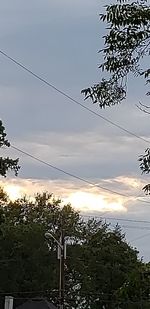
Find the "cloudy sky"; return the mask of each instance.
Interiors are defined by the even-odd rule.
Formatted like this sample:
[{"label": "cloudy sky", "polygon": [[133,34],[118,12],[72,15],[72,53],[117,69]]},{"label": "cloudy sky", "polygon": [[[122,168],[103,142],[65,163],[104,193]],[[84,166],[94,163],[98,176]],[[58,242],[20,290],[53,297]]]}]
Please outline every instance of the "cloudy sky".
[{"label": "cloudy sky", "polygon": [[[62,198],[64,202],[69,202],[86,215],[104,216],[108,217],[108,221],[113,225],[118,221],[125,232],[128,241],[140,250],[140,256],[144,256],[145,260],[150,260],[149,238],[150,234],[150,223],[138,222],[142,220],[150,221],[150,204],[139,201],[136,197],[148,201],[141,190],[144,184],[149,181],[149,177],[141,175],[138,164],[138,156],[149,145],[127,134],[88,112],[61,95],[32,76],[1,55],[0,56],[0,104],[1,116],[7,131],[9,139],[13,145],[59,168],[76,175],[100,186],[119,192],[127,197],[112,194],[96,186],[92,186],[59,172],[11,149],[2,151],[2,155],[9,155],[20,158],[21,169],[17,179],[11,173],[7,179],[1,181],[11,196],[19,196],[26,193],[32,196],[35,192],[47,190]],[[121,105],[102,111],[97,105],[92,106],[91,102],[84,102],[83,97],[80,93],[82,89],[99,81],[102,77],[98,67],[102,59],[98,52],[103,46],[102,36],[105,32],[105,27],[99,20],[99,15],[104,9],[105,1],[93,0],[54,0],[32,0],[28,1],[18,0],[11,1],[7,0],[0,0],[0,49],[23,64],[58,88],[74,98],[83,104],[127,129],[149,140],[149,116],[139,111],[136,106],[139,101],[148,102],[144,96],[146,89],[140,80],[130,79],[127,100]],[[121,221],[116,218],[127,220],[134,221]]]}]

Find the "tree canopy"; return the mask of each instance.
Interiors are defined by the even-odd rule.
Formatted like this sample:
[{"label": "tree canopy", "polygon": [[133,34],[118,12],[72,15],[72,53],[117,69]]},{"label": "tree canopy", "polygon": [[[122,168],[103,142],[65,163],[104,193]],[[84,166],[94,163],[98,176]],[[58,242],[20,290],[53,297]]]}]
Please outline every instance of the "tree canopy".
[{"label": "tree canopy", "polygon": [[[18,164],[19,159],[16,159],[14,160],[8,157],[4,158],[5,157],[0,157],[0,175],[5,177],[8,171],[11,170],[15,172],[15,175],[19,174],[18,173],[19,168],[20,168]],[[10,143],[7,139],[6,136],[5,127],[3,125],[1,119],[0,121],[0,148],[5,147],[10,147]]]},{"label": "tree canopy", "polygon": [[[150,83],[150,69],[149,65],[150,47],[150,7],[149,0],[138,0],[134,1],[128,0],[119,0],[115,4],[105,5],[105,14],[100,14],[100,18],[102,22],[106,23],[107,34],[104,37],[104,48],[100,51],[103,56],[103,62],[99,67],[103,73],[109,77],[107,78],[102,78],[100,82],[91,87],[81,90],[87,100],[89,97],[93,103],[98,103],[101,108],[109,107],[117,104],[125,100],[127,96],[128,76],[131,75],[142,78],[148,87]],[[142,154],[139,159],[140,163],[140,167],[143,173],[150,173],[150,148],[146,149],[144,156]],[[150,195],[150,183],[143,188],[146,193]],[[146,109],[145,112],[149,113],[147,109],[150,108],[142,104],[140,109]],[[149,87],[146,92],[146,95],[150,95]]]},{"label": "tree canopy", "polygon": [[76,309],[81,308],[97,309],[116,308],[129,308],[127,305],[135,304],[134,308],[139,308],[139,303],[143,302],[145,309],[149,298],[149,276],[142,277],[147,266],[139,260],[137,256],[138,252],[127,243],[124,235],[118,225],[112,231],[105,222],[92,219],[86,220],[69,205],[62,206],[60,200],[55,199],[52,195],[47,193],[37,194],[34,201],[26,198],[12,202],[8,199],[5,193],[1,189],[0,200],[0,250],[1,254],[0,263],[0,292],[1,298],[5,295],[11,294],[15,298],[15,302],[21,301],[21,299],[35,297],[46,297],[57,305],[58,301],[59,263],[57,259],[57,251],[56,244],[53,239],[46,240],[44,232],[49,231],[59,240],[63,217],[63,228],[67,245],[67,258],[65,262],[65,308],[72,308]]},{"label": "tree canopy", "polygon": [[[146,78],[146,83],[150,82],[149,75],[150,77],[150,68],[148,67],[144,69],[142,59],[150,55],[150,8],[147,0],[142,0],[133,2],[126,0],[119,0],[116,4],[106,5],[106,9],[104,14],[100,14],[101,21],[105,22],[107,26],[107,33],[104,37],[104,48],[100,51],[103,55],[104,62],[99,67],[103,72],[107,72],[109,77],[108,79],[102,79],[102,81],[89,88],[82,90],[82,92],[85,96],[85,99],[90,98],[92,99],[93,103],[98,103],[101,108],[117,104],[126,98],[127,92],[127,78],[130,72],[136,76],[140,76]],[[150,93],[147,92],[148,96]]]}]

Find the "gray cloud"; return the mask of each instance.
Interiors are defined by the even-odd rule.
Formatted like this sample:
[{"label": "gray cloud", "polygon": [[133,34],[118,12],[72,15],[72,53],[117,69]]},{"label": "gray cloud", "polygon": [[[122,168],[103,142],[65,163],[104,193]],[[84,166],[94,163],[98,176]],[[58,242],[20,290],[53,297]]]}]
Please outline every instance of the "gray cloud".
[{"label": "gray cloud", "polygon": [[[146,245],[147,238],[139,238],[142,236],[149,233],[149,229],[150,227],[148,223],[136,222],[136,220],[143,220],[150,221],[150,215],[149,210],[150,204],[145,204],[134,198],[124,198],[107,192],[99,188],[89,186],[78,181],[64,180],[60,179],[50,180],[33,179],[9,178],[0,183],[4,185],[9,192],[15,192],[32,196],[37,192],[47,191],[51,193],[53,192],[56,197],[61,197],[64,202],[72,202],[72,204],[76,209],[80,209],[84,216],[86,215],[95,216],[101,216],[110,224],[112,229],[118,222],[124,232],[125,231],[127,240],[130,241],[133,246],[137,246],[140,250],[140,256],[144,255],[145,260],[148,260],[149,256],[149,251]],[[122,176],[117,178],[105,179],[101,179],[98,183],[102,186],[108,186],[116,190],[121,186],[122,193],[129,194],[129,196],[135,196],[143,183],[134,177],[126,177]],[[114,203],[122,206],[116,210],[112,209],[113,202]],[[11,190],[12,186],[16,189]],[[90,199],[92,203],[88,203]],[[129,219],[133,221],[125,221]],[[140,197],[145,200],[145,197]],[[122,218],[122,221],[118,220]]]},{"label": "gray cloud", "polygon": [[[10,141],[24,150],[65,170],[112,189],[135,195],[142,195],[141,189],[149,177],[141,176],[137,161],[138,155],[142,153],[147,146],[144,142],[130,136],[100,119],[86,112],[29,75],[0,55],[0,105],[1,115],[7,130]],[[92,106],[91,102],[84,102],[80,93],[81,89],[90,85],[100,80],[102,76],[98,68],[101,58],[97,51],[102,48],[103,41],[101,37],[104,32],[104,25],[100,24],[98,15],[103,9],[104,1],[100,2],[87,0],[79,1],[62,0],[24,1],[17,0],[11,1],[1,1],[0,22],[1,32],[0,36],[2,49],[34,71],[87,106],[115,122],[136,133],[149,139],[149,117],[139,111],[135,106],[140,100],[144,103],[148,102],[144,95],[146,89],[138,79],[129,79],[129,95],[127,101],[122,104],[104,111],[99,109],[97,105]],[[29,185],[31,180],[33,187],[42,189],[49,188],[61,195],[82,190],[92,192],[84,185],[68,177],[10,149],[4,150],[2,154],[20,157],[21,170],[19,174],[20,180],[25,187]],[[135,201],[127,202],[127,212],[118,214],[123,218],[149,218],[149,209],[147,205]],[[146,259],[148,259],[148,238],[135,242]],[[147,232],[147,231],[123,228],[127,231],[127,238],[131,240]],[[138,186],[130,189],[131,179],[138,181]],[[108,197],[113,200],[112,196]]]}]

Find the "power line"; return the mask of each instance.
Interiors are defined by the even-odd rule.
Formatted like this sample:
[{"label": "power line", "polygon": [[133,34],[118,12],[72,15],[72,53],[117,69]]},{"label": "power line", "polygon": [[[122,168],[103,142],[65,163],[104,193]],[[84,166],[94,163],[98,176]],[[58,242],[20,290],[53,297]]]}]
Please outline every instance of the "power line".
[{"label": "power line", "polygon": [[45,79],[41,77],[37,74],[33,72],[33,71],[29,69],[24,65],[13,58],[4,52],[5,51],[0,50],[0,53],[12,62],[14,63],[33,76],[37,79],[51,88],[74,103],[78,105],[92,114],[102,119],[108,123],[129,134],[149,144],[150,144],[150,141],[126,129],[118,124],[107,118],[94,111],[81,103],[72,97],[49,82]]},{"label": "power line", "polygon": [[[125,300],[118,298],[115,300],[114,300],[103,298],[109,296],[107,297],[113,296],[111,297],[115,296],[113,294],[103,293],[92,293],[94,292],[89,293],[89,291],[84,293],[81,292],[83,291],[75,291],[80,293],[76,295],[78,297],[76,298],[80,297],[78,296],[86,298],[84,297],[96,296],[100,298],[97,301],[97,303],[112,304],[116,305],[121,304],[138,304],[142,305],[146,304],[148,305],[150,301],[149,299],[141,298],[139,299],[141,300],[128,300],[130,299]],[[33,297],[13,297],[14,300],[31,300],[33,301],[37,299],[37,298]],[[74,302],[78,301],[79,303],[79,299],[77,299],[73,297],[73,298],[66,294],[65,297],[65,301],[70,302]],[[38,296],[38,301],[40,298],[41,300],[46,299],[42,297],[44,296],[40,296],[39,298]],[[81,301],[82,303],[82,299],[81,297]],[[1,297],[0,297],[1,299],[3,298]],[[103,296],[102,298],[100,297]],[[10,294],[12,294],[11,292]]]},{"label": "power line", "polygon": [[137,198],[138,201],[143,202],[149,204],[150,204],[150,201],[148,201]]},{"label": "power line", "polygon": [[[121,221],[126,222],[139,223],[150,224],[150,221],[146,220],[141,220],[127,219],[112,217],[103,217],[99,216],[83,215],[82,213],[82,216],[86,218],[97,219],[102,220],[100,219],[106,220],[110,220]],[[129,229],[135,229],[150,230],[150,227],[143,226],[129,225],[121,225],[121,227]],[[144,236],[143,234],[143,237],[147,235],[146,233]]]},{"label": "power line", "polygon": [[[13,294],[11,295],[18,294],[28,294],[37,293],[58,292],[58,290],[56,289],[52,290],[46,289],[48,290],[38,291],[27,291],[29,292],[24,291],[20,292],[21,291],[15,292],[11,291],[7,292],[0,292],[0,295],[4,295]],[[90,292],[91,291],[87,291],[89,292],[80,290],[75,292],[79,292],[81,296],[90,296],[88,295],[97,296],[112,296],[113,298],[114,294],[113,293],[101,292],[98,291],[97,293],[92,291]],[[103,298],[98,301],[103,301],[107,303],[107,302],[114,303],[119,303],[117,302],[126,303],[134,303],[149,302],[150,300],[146,299],[140,299],[140,301],[132,301],[128,299],[129,300],[124,301],[120,298],[118,298],[115,302],[114,300],[106,299]],[[30,297],[14,297],[14,299],[30,299],[34,300],[36,298]],[[66,296],[70,296],[68,295],[65,296],[68,298],[66,299],[73,300],[71,297],[70,299]],[[69,291],[64,291],[67,292]],[[77,295],[78,297],[78,294]]]},{"label": "power line", "polygon": [[[128,304],[132,304],[136,305],[140,304],[141,306],[145,304],[148,305],[150,302],[149,298],[147,299],[141,299],[139,296],[140,300],[128,300],[130,299],[124,300],[120,298],[119,298],[115,300],[117,301],[104,298],[99,298],[97,301],[95,299],[94,300],[90,299],[91,300],[96,302],[98,306],[99,303],[103,303],[104,305],[107,304],[119,305],[123,304],[127,305]],[[88,299],[90,297],[90,293],[89,295],[87,291],[85,295],[84,293],[83,296],[81,292],[81,295],[82,296],[86,297],[87,295]],[[70,298],[66,297],[66,300],[71,301],[75,301],[75,299],[74,298]],[[97,296],[97,297],[101,295],[99,294],[91,293],[91,296]],[[79,295],[76,296],[80,296],[80,295],[79,293]],[[82,298],[81,301],[82,303]],[[119,306],[118,308],[120,308]],[[141,308],[143,308],[142,306]],[[79,292],[80,293],[80,290]],[[104,295],[105,297],[105,294]]]},{"label": "power line", "polygon": [[[43,78],[36,74],[25,66],[7,54],[1,50],[0,49],[0,53],[8,59],[20,67],[39,80],[56,91],[70,100],[75,103],[79,105],[83,108],[87,110],[91,113],[101,118],[107,122],[113,125],[131,135],[147,143],[150,143],[150,142],[142,137],[139,136],[115,123],[103,116],[99,114],[85,106],[81,103],[76,100],[69,95],[59,89],[53,85]],[[11,147],[20,152],[38,161],[39,162],[44,164],[54,169],[67,175],[75,178],[86,183],[91,185],[95,187],[95,186],[100,188],[104,190],[112,193],[118,195],[129,198],[130,197],[126,195],[113,190],[108,189],[99,185],[92,183],[76,175],[74,175],[61,169],[34,156],[14,146],[11,146]],[[149,203],[148,201],[144,201],[139,199],[138,200],[145,203]]]},{"label": "power line", "polygon": [[86,215],[82,214],[82,216],[86,218],[87,216],[87,218],[102,219],[110,220],[121,221],[130,222],[137,223],[141,223],[150,224],[150,221],[146,220],[140,220],[128,219],[113,217],[105,217],[90,215]]},{"label": "power line", "polygon": [[[123,225],[120,227],[130,229],[135,229],[148,230],[150,231],[150,228],[146,227],[138,226],[139,227],[135,226],[127,225]],[[114,225],[114,227],[115,227],[115,226]]]},{"label": "power line", "polygon": [[0,291],[0,295],[11,294],[29,294],[36,293],[51,292],[57,292],[60,290],[56,289],[48,289],[44,290],[37,290],[33,291],[35,290],[31,291],[13,291],[9,292],[11,291],[7,292],[9,291],[1,292]]},{"label": "power line", "polygon": [[79,176],[66,171],[53,165],[52,164],[45,161],[25,151],[24,151],[17,147],[13,145],[11,145],[11,149],[12,148],[25,155],[45,165],[62,173],[76,179],[81,181],[92,186],[93,187],[97,187],[101,189],[111,193],[117,195],[125,197],[129,199],[134,198],[139,201],[143,203],[147,203],[150,204],[150,202],[146,201],[143,201],[143,200],[136,197],[126,195],[126,194],[116,191],[109,189],[98,184],[93,183]]},{"label": "power line", "polygon": [[118,195],[129,198],[129,196],[125,194],[117,192],[117,191],[112,190],[91,182],[79,176],[73,174],[64,170],[53,165],[45,161],[40,159],[41,158],[36,157],[33,155],[29,154],[29,153],[22,150],[15,146],[11,145],[11,149],[12,148],[25,155],[45,165],[62,173],[69,176],[81,181],[90,185],[94,187],[97,187],[103,190],[110,192],[110,193]]},{"label": "power line", "polygon": [[135,238],[129,241],[131,242],[139,240],[148,236],[150,236],[150,233],[147,233],[143,235]]}]

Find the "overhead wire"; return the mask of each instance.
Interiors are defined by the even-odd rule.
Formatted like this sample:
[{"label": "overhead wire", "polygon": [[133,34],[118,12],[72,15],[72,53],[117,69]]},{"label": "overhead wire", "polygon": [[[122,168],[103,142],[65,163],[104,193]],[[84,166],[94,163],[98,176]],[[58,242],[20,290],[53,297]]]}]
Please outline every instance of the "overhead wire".
[{"label": "overhead wire", "polygon": [[[137,223],[141,223],[150,224],[150,221],[144,220],[140,220],[128,219],[112,217],[102,217],[106,212],[100,216],[94,216],[96,215],[90,216],[92,215],[86,215],[82,214],[83,217],[86,218],[100,219],[111,220],[127,222]],[[62,172],[72,177],[74,177],[80,180],[84,181],[89,184],[93,186],[97,186],[104,190],[120,195],[122,195],[115,191],[113,191],[109,189],[90,182],[85,180],[84,179],[69,173],[64,171],[64,170],[58,168],[44,161],[37,158],[36,159],[37,160],[53,168],[57,169],[57,170]],[[128,228],[128,229],[132,228],[135,229],[139,229],[150,230],[150,228],[138,226],[132,226],[122,225],[123,228]],[[35,159],[35,158],[34,156],[27,153],[14,146],[11,147],[13,148]],[[0,259],[0,263],[2,262]],[[140,200],[143,202],[145,201]],[[144,237],[143,235],[141,238]],[[128,197],[127,195],[126,197]]]},{"label": "overhead wire", "polygon": [[[103,116],[84,105],[56,87],[43,78],[33,72],[19,62],[14,59],[1,50],[0,49],[0,53],[7,58],[26,71],[39,80],[44,83],[51,88],[67,98],[68,99],[78,105],[92,114],[98,117],[99,117],[108,123],[129,134],[149,144],[150,142],[150,141],[128,130],[114,122],[107,118]],[[17,147],[12,145],[11,147],[16,150],[30,157],[35,160],[44,164],[54,169],[67,175],[77,179],[95,187],[98,187],[108,192],[129,198],[130,197],[126,195],[110,189],[104,187],[91,182],[71,173],[64,171],[64,170],[57,167],[26,152],[22,150]],[[122,221],[126,221],[140,223],[150,223],[149,221],[125,219],[117,218],[106,218],[108,219]],[[140,239],[149,235],[150,233],[148,233],[133,240],[137,240]],[[141,303],[142,300],[137,302],[138,301],[132,302],[134,301],[128,301],[128,303]],[[149,203],[148,201],[144,201],[140,199],[137,200],[145,203]],[[134,228],[130,226],[125,226],[123,227],[130,228]],[[142,229],[147,229],[147,227],[142,227]],[[111,301],[110,301],[112,303],[116,303]],[[106,301],[105,298],[104,301]],[[133,227],[136,228],[138,227]],[[14,298],[17,299],[19,298]]]},{"label": "overhead wire", "polygon": [[108,123],[129,134],[149,144],[150,144],[150,141],[142,137],[137,134],[132,132],[109,119],[94,111],[83,104],[68,94],[61,90],[57,87],[52,84],[45,79],[43,78],[39,75],[35,73],[20,62],[15,59],[7,54],[7,53],[1,50],[0,49],[0,54],[2,55],[18,66],[20,67],[27,72],[54,90],[74,103],[78,105],[92,114],[102,119]]},{"label": "overhead wire", "polygon": [[79,176],[72,173],[66,171],[53,165],[53,164],[47,162],[25,151],[13,145],[11,145],[11,149],[12,148],[25,155],[45,165],[62,173],[76,179],[81,181],[92,186],[93,187],[97,187],[103,190],[111,193],[116,195],[125,197],[129,199],[133,199],[134,198],[139,201],[143,203],[150,204],[150,202],[149,201],[145,201],[136,197],[137,196],[130,196],[126,194],[113,190],[107,188],[100,185],[87,180]]},{"label": "overhead wire", "polygon": [[[102,220],[108,220],[125,222],[137,223],[150,224],[150,221],[146,220],[127,219],[114,217],[106,217],[86,215],[83,214],[83,217],[88,218],[90,218]],[[121,225],[122,228],[129,229],[137,229],[148,230],[150,229],[145,226],[138,226],[134,225],[130,226],[125,225]],[[136,241],[146,237],[149,236],[150,236],[150,233],[147,233],[141,236],[139,236],[130,240],[130,242]]]},{"label": "overhead wire", "polygon": [[110,192],[110,193],[118,195],[129,198],[129,196],[123,193],[112,190],[95,183],[93,183],[81,177],[66,171],[53,165],[52,164],[45,161],[28,153],[13,145],[11,145],[11,149],[12,148],[25,155],[43,164],[64,174],[74,178],[90,185],[93,187],[97,187],[103,190]]},{"label": "overhead wire", "polygon": [[136,241],[144,238],[148,236],[150,236],[150,232],[148,233],[147,233],[138,237],[131,239],[130,242]]},{"label": "overhead wire", "polygon": [[128,219],[123,218],[113,217],[107,217],[95,216],[94,214],[92,215],[86,215],[82,214],[83,217],[87,218],[102,219],[110,220],[121,221],[128,222],[137,223],[141,223],[150,224],[150,221],[146,220],[139,220],[127,218]]},{"label": "overhead wire", "polygon": [[[41,77],[40,76],[29,69],[24,65],[13,58],[6,53],[4,51],[0,50],[0,54],[1,54],[14,63],[42,82],[70,100],[75,103],[79,105],[83,108],[87,110],[91,113],[101,118],[107,122],[113,125],[127,133],[147,143],[150,143],[149,141],[138,135],[126,129],[115,123],[103,116],[98,113],[97,113],[81,103],[63,91],[53,85],[45,79]],[[132,198],[125,194],[112,190],[91,182],[79,176],[73,174],[55,166],[28,153],[22,150],[15,146],[11,145],[12,148],[30,157],[35,160],[48,166],[56,170],[69,176],[77,179],[95,187],[98,187],[104,190],[114,194],[129,198]],[[138,201],[140,201],[146,203],[150,203],[150,202],[138,199]]]},{"label": "overhead wire", "polygon": [[[21,291],[15,292],[11,291],[7,292],[0,292],[0,295],[4,295],[25,294],[42,293],[48,293],[59,292],[59,290],[57,289],[52,290],[48,289],[47,290],[37,291],[25,291],[19,292]],[[94,296],[112,296],[113,298],[114,294],[112,293],[102,292],[98,292],[88,291],[88,294],[87,291],[84,291],[80,290],[82,291],[77,291],[75,292],[79,292],[81,296],[91,295]],[[140,301],[132,301],[128,299],[129,300],[124,301],[120,298],[118,296],[118,299],[116,301],[108,299],[102,298],[99,300],[102,301],[115,303],[119,302],[126,303],[140,303],[146,301],[144,302],[149,302],[150,300],[148,300],[141,298]],[[31,297],[19,297],[14,296],[14,299],[29,299],[36,300],[37,298]],[[66,292],[69,292],[65,290],[64,292],[66,296],[67,299],[69,299],[69,295],[66,295]],[[38,300],[40,298],[42,299],[42,297],[39,297],[38,296]],[[70,298],[70,300],[75,300],[71,298]],[[78,297],[78,294],[77,295]]]},{"label": "overhead wire", "polygon": [[[122,228],[129,229],[142,230],[146,230],[150,231],[150,228],[150,227],[138,225],[121,225]],[[139,220],[123,219],[111,218],[117,220],[121,220],[134,223],[146,223],[150,224],[150,221]],[[21,261],[20,259],[14,258],[8,259],[10,258],[3,259],[5,258],[1,259],[0,260],[0,265],[1,263],[3,264],[12,262]],[[150,235],[150,232],[148,233],[143,235],[135,238],[131,240],[131,242],[135,241],[139,239],[141,239],[149,235]],[[37,257],[30,257],[32,256],[28,257],[27,258],[28,261],[32,261],[37,260]],[[67,259],[71,259],[74,257],[72,256],[68,256],[67,254]],[[84,260],[78,257],[76,259],[80,261],[84,261]],[[113,228],[117,227],[113,225],[112,225]],[[97,262],[100,264],[101,264],[98,260]],[[98,216],[97,218],[99,218]],[[106,219],[105,217],[104,219]],[[1,291],[0,293],[1,295]],[[28,293],[27,291],[26,293]]]},{"label": "overhead wire", "polygon": [[0,295],[13,294],[31,294],[36,293],[51,292],[57,292],[60,290],[58,289],[47,289],[43,290],[39,290],[27,291],[9,291],[1,292],[0,290]]},{"label": "overhead wire", "polygon": [[[148,227],[144,227],[140,226],[136,227],[138,226],[125,225],[120,226],[123,228],[131,229],[135,229],[148,230],[150,231],[150,228]],[[114,225],[114,227],[115,227],[115,226]]]},{"label": "overhead wire", "polygon": [[[149,299],[141,298],[139,299],[141,300],[132,300],[126,299],[128,300],[124,300],[121,298],[117,298],[116,301],[111,299],[104,298],[108,296],[110,298],[110,296],[115,296],[115,295],[107,293],[97,293],[93,292],[89,293],[89,291],[84,293],[79,291],[75,291],[80,293],[80,298],[81,297],[87,297],[90,298],[90,296],[96,296],[100,298],[97,301],[97,303],[101,303],[112,304],[116,305],[119,304],[139,304],[141,305],[146,304],[148,305],[150,301]],[[31,300],[33,301],[37,299],[39,300],[39,299],[43,300],[44,299],[43,296],[41,297],[13,297],[14,300]],[[68,297],[70,296],[65,293],[64,294],[65,298],[65,302],[69,301],[72,302],[80,301],[78,297],[79,297],[78,293],[77,295],[77,299],[74,297]],[[103,296],[102,298],[99,296]],[[82,298],[81,298],[81,302],[82,302]],[[2,300],[2,297],[1,298]]]},{"label": "overhead wire", "polygon": [[134,198],[139,201],[143,203],[147,202],[146,203],[150,204],[150,202],[140,199],[135,196],[134,197],[114,190],[109,189],[100,185],[96,183],[94,183],[83,178],[79,176],[72,173],[68,172],[63,169],[57,167],[52,164],[45,161],[27,152],[13,145],[11,145],[11,149],[12,148],[25,155],[45,165],[62,173],[76,179],[81,181],[93,187],[96,187],[108,192],[109,192],[116,195],[125,197],[129,199],[133,199]]}]

